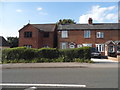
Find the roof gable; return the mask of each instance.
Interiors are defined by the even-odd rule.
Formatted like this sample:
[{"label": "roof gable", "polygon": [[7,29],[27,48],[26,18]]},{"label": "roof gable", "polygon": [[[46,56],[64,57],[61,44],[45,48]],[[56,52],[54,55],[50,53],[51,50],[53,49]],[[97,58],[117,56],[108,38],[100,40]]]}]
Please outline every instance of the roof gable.
[{"label": "roof gable", "polygon": [[6,41],[4,37],[0,36],[0,46],[4,46],[9,47],[10,46],[8,42]]}]

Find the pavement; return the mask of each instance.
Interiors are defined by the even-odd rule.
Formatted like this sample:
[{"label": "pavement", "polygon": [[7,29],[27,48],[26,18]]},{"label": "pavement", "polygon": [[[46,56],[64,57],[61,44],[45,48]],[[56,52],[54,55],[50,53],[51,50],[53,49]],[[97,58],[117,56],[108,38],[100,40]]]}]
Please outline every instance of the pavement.
[{"label": "pavement", "polygon": [[119,62],[114,60],[108,59],[101,59],[91,58],[92,61],[96,63],[117,63]]},{"label": "pavement", "polygon": [[111,68],[109,67],[115,68],[113,67],[117,68],[118,66],[118,61],[116,61],[105,59],[92,59],[94,58],[90,59],[95,63],[86,63],[72,62],[66,63],[68,62],[64,63],[63,62],[51,63],[20,63],[6,64],[2,64],[0,65],[0,69],[4,69],[19,68],[89,68],[87,67],[92,68]]}]

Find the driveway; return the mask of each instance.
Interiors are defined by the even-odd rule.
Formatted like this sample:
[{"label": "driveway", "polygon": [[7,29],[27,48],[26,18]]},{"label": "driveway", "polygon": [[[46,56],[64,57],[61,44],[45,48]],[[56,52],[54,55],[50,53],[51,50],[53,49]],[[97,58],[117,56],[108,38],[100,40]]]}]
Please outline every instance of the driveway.
[{"label": "driveway", "polygon": [[118,63],[118,61],[116,61],[108,59],[103,59],[91,58],[92,61],[96,63]]}]

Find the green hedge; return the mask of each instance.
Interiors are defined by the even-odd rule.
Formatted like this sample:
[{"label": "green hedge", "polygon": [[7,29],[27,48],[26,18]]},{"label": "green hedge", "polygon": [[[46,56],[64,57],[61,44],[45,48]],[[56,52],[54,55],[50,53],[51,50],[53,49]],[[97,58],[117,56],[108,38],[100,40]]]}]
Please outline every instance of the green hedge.
[{"label": "green hedge", "polygon": [[69,49],[59,50],[60,54],[60,57],[65,57],[65,61],[67,62],[71,62],[74,61],[75,58],[78,58],[82,60],[86,60],[86,59],[90,60],[91,56],[91,54],[90,47],[80,47],[82,48]]},{"label": "green hedge", "polygon": [[16,48],[12,48],[4,49],[2,53],[2,59],[5,60],[3,59],[10,60],[18,60],[22,59],[29,60],[34,59],[37,55],[37,50],[32,48],[20,47]]},{"label": "green hedge", "polygon": [[53,48],[40,48],[42,49],[38,49],[38,57],[41,58],[45,58],[52,59],[60,57],[59,56],[59,51],[57,49]]},{"label": "green hedge", "polygon": [[67,49],[59,50],[55,48],[45,48],[37,49],[22,47],[18,47],[16,48],[12,48],[4,49],[2,52],[2,59],[4,63],[4,61],[7,62],[25,62],[23,61],[28,62],[73,62],[77,61],[74,59],[78,59],[83,61],[86,60],[90,60],[91,57],[90,54],[91,56],[90,51],[90,47],[84,47],[72,49]]}]

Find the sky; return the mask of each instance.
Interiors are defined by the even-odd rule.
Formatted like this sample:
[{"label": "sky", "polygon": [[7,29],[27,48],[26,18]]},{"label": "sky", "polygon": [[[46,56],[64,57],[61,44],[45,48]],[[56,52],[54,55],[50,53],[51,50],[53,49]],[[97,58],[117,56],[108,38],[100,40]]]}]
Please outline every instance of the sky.
[{"label": "sky", "polygon": [[[1,31],[0,32],[0,36],[8,37],[12,36],[14,37],[19,36],[19,32],[18,32],[22,27],[30,22],[32,24],[42,24],[55,23],[61,19],[72,19],[76,22],[81,24],[86,23],[87,23],[88,18],[93,18],[93,22],[96,23],[117,23],[118,21],[118,7],[120,4],[118,5],[118,2],[1,2],[0,5],[0,30],[3,30]],[[120,10],[119,13],[120,15]]]}]

